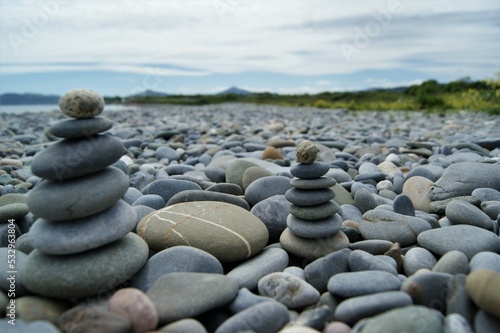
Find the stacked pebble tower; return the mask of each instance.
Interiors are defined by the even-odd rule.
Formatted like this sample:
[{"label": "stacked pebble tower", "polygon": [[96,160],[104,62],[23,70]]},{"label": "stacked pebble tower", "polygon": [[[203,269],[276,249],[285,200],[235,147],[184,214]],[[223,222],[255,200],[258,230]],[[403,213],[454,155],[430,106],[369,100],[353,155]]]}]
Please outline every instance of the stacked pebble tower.
[{"label": "stacked pebble tower", "polygon": [[[100,258],[100,253],[105,253],[118,246],[142,247],[141,238],[129,232],[135,227],[137,217],[133,208],[121,199],[128,188],[129,182],[127,175],[119,169],[111,166],[126,152],[121,140],[109,135],[101,134],[112,127],[112,121],[103,117],[97,117],[104,109],[104,100],[97,92],[85,89],[79,89],[68,92],[59,101],[60,110],[66,115],[75,119],[64,120],[54,124],[48,131],[54,136],[63,138],[36,155],[31,164],[32,173],[43,179],[28,195],[28,205],[31,211],[37,218],[29,232],[29,238],[34,249],[29,256],[29,261],[33,262],[24,273],[26,287],[35,293],[50,297],[67,298],[75,298],[86,297],[113,288],[131,276],[111,271],[112,276],[105,277],[107,272],[98,272],[104,276],[101,284],[89,276],[88,285],[73,286],[68,272],[50,272],[51,265],[62,263],[65,267],[84,270],[87,264],[89,270],[98,267],[97,261],[106,262],[107,258]],[[147,252],[146,257],[130,267],[133,275],[147,259]]]},{"label": "stacked pebble tower", "polygon": [[[291,204],[287,221],[287,226],[280,239],[284,249],[297,256],[311,258],[318,258],[345,247],[348,243],[346,235],[341,231],[342,219],[338,212],[340,208],[332,199],[336,196],[331,187],[337,184],[334,178],[324,176],[329,170],[329,165],[325,163],[316,161],[318,154],[318,149],[310,140],[305,140],[297,147],[296,156],[297,163],[290,168],[290,172],[294,177],[291,182],[292,188],[286,192],[285,197]],[[295,247],[289,245],[292,243],[307,243],[309,251],[295,251]]]}]

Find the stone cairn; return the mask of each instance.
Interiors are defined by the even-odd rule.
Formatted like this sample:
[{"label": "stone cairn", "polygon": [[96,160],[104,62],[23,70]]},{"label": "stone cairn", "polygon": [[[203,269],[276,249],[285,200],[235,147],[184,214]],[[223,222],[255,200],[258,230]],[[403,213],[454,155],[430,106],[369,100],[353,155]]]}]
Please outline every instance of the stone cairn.
[{"label": "stone cairn", "polygon": [[[116,275],[105,277],[107,272],[103,272],[102,284],[89,275],[87,285],[78,279],[73,279],[71,275],[79,272],[50,272],[50,265],[59,265],[77,270],[98,266],[97,261],[106,262],[104,258],[100,257],[101,249],[121,239],[129,245],[135,241],[134,235],[128,233],[135,227],[137,217],[133,208],[121,199],[129,185],[128,177],[122,170],[112,166],[126,151],[120,140],[110,135],[101,134],[112,127],[112,120],[102,117],[97,117],[104,109],[104,100],[99,94],[91,90],[78,89],[69,92],[60,98],[59,106],[62,112],[73,119],[63,120],[51,126],[49,132],[53,136],[63,138],[36,155],[31,164],[33,174],[44,179],[28,195],[28,205],[31,211],[37,218],[29,232],[29,238],[34,249],[29,256],[30,265],[24,281],[30,291],[46,296],[61,298],[77,298],[90,296],[114,287],[128,278],[126,274],[118,277]],[[90,272],[80,272],[80,274],[90,274]]]},{"label": "stone cairn", "polygon": [[[341,231],[342,219],[338,212],[340,208],[332,199],[336,196],[332,188],[336,183],[336,179],[324,176],[330,168],[328,164],[316,161],[319,150],[311,141],[305,140],[297,147],[296,154],[297,163],[289,169],[294,178],[290,181],[293,188],[286,192],[285,197],[291,204],[287,221],[287,227],[280,238],[280,242],[285,250],[300,257],[314,259],[349,246],[347,236]],[[295,244],[302,244],[296,247]]]}]

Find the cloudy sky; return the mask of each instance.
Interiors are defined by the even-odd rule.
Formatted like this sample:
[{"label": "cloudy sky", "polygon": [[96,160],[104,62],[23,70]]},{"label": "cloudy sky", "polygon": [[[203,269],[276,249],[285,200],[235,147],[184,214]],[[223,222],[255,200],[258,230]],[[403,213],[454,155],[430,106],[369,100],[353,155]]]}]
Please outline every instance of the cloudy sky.
[{"label": "cloudy sky", "polygon": [[391,87],[418,83],[431,78],[446,82],[469,76],[473,79],[488,78],[500,70],[500,0],[418,0],[198,0],[0,0],[0,92],[33,92],[57,95],[78,87],[94,89],[105,95],[128,95],[149,89],[176,94],[213,93],[234,85],[248,90],[287,93],[354,90],[376,87]]}]

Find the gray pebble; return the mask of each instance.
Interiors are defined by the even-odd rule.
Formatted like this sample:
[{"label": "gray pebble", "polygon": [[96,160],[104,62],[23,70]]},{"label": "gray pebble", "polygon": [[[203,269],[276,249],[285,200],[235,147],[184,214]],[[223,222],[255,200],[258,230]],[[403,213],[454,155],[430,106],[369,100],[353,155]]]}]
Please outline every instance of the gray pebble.
[{"label": "gray pebble", "polygon": [[286,228],[286,222],[288,215],[288,211],[291,205],[291,203],[286,199],[284,195],[276,195],[261,201],[251,208],[250,212],[259,218],[265,224],[268,229],[270,239],[279,239],[280,235]]},{"label": "gray pebble", "polygon": [[450,251],[443,255],[437,262],[432,269],[432,271],[437,272],[446,273],[454,275],[459,274],[467,274],[469,270],[469,261],[466,255],[459,251],[453,250],[455,251]]},{"label": "gray pebble", "polygon": [[404,258],[403,265],[404,271],[407,276],[411,276],[416,272],[421,269],[425,269],[432,270],[432,269],[436,263],[436,259],[431,252],[424,248],[418,247],[414,247],[409,250],[406,254]]},{"label": "gray pebble", "polygon": [[359,250],[354,250],[349,254],[348,263],[349,267],[352,272],[363,271],[369,271],[373,270],[378,271],[385,271],[397,275],[397,270],[390,264],[379,258],[367,252]]},{"label": "gray pebble", "polygon": [[215,333],[225,333],[242,332],[246,331],[250,332],[261,333],[276,332],[282,328],[290,319],[289,313],[286,307],[277,302],[272,301],[270,302],[262,302],[254,305],[234,315],[222,323],[215,331]]},{"label": "gray pebble", "polygon": [[343,301],[336,307],[334,315],[335,320],[343,322],[351,326],[355,324],[361,319],[371,317],[389,310],[414,304],[413,303],[411,297],[406,293],[399,291],[390,291],[386,292],[380,292],[375,294],[355,297],[352,297]]},{"label": "gray pebble", "polygon": [[471,272],[482,269],[489,269],[500,273],[500,254],[488,251],[484,251],[476,254],[472,257],[469,263],[470,270]]},{"label": "gray pebble", "polygon": [[320,293],[315,288],[305,281],[304,281],[293,275],[285,273],[272,273],[265,276],[259,280],[258,285],[259,294],[263,296],[268,296],[285,305],[287,308],[292,309],[300,308],[314,304],[320,299]]},{"label": "gray pebble", "polygon": [[287,252],[278,248],[270,248],[262,250],[262,252],[240,264],[225,275],[238,283],[239,288],[245,288],[252,290],[256,288],[259,280],[270,273],[283,271],[288,265],[289,260]]},{"label": "gray pebble", "polygon": [[320,292],[325,292],[327,289],[328,282],[332,276],[339,273],[343,273],[349,270],[348,260],[351,250],[347,249],[343,249],[331,253],[312,262],[306,266],[304,270],[306,281],[314,287]]},{"label": "gray pebble", "polygon": [[443,333],[474,333],[474,332],[469,324],[465,318],[459,314],[455,313],[453,313],[446,316],[444,322]]},{"label": "gray pebble", "polygon": [[467,202],[459,200],[454,200],[449,203],[446,207],[445,212],[446,216],[450,222],[454,225],[464,224],[478,227],[483,228],[488,230],[492,228],[493,223],[489,216],[477,207]]},{"label": "gray pebble", "polygon": [[402,281],[396,276],[394,274],[383,271],[361,271],[359,272],[350,272],[337,274],[331,277],[327,285],[328,291],[334,295],[346,298],[388,291],[399,290]]}]

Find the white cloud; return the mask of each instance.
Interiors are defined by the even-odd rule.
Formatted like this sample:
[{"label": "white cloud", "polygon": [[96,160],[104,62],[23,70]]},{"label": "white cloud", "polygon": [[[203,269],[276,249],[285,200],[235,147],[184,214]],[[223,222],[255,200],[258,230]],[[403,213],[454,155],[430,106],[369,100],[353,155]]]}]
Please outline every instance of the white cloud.
[{"label": "white cloud", "polygon": [[[366,30],[377,26],[374,15],[387,10],[392,0],[354,1],[304,0],[287,1],[279,0],[272,1],[258,0],[251,1],[201,0],[140,1],[28,0],[14,1],[0,0],[0,64],[2,73],[10,73],[46,70],[70,70],[78,63],[99,63],[98,69],[143,73],[149,66],[164,65],[182,69],[162,69],[160,75],[203,75],[209,73],[268,72],[296,75],[322,75],[351,73],[366,70],[397,70],[403,68],[429,73],[443,73],[450,76],[459,69],[466,74],[488,75],[500,68],[498,38],[500,31],[498,24],[489,26],[487,20],[465,20],[466,16],[479,17],[485,13],[499,13],[500,2],[484,0],[474,1],[400,1],[400,12],[391,14],[389,23],[378,30]],[[352,45],[355,51],[348,62],[340,47],[342,43]],[[371,34],[364,43],[358,32]],[[328,88],[329,83],[315,83]],[[68,65],[52,65],[61,62]]]}]

